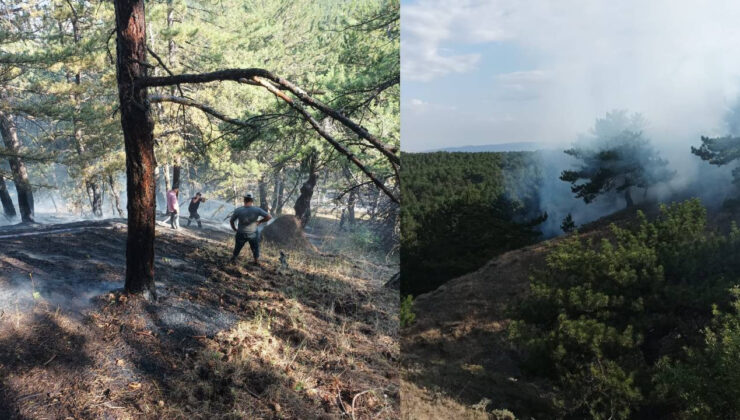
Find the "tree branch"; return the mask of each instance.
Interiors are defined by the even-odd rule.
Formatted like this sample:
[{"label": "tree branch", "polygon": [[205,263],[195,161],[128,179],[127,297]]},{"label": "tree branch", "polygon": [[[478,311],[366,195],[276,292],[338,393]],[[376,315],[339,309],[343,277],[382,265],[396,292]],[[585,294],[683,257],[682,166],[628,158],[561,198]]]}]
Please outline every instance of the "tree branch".
[{"label": "tree branch", "polygon": [[170,95],[161,95],[153,94],[148,96],[149,101],[154,103],[165,102],[170,102],[192,107],[196,108],[223,121],[236,125],[253,129],[257,128],[256,126],[247,122],[233,118],[227,116],[206,105],[187,98]]},{"label": "tree branch", "polygon": [[[215,81],[225,81],[229,80],[268,87],[275,90],[279,87],[289,91],[295,95],[305,104],[316,109],[340,122],[356,134],[370,143],[378,150],[385,155],[394,167],[400,165],[400,157],[392,150],[364,128],[345,116],[340,112],[333,109],[314,98],[305,91],[292,83],[264,69],[256,68],[249,68],[245,69],[231,69],[199,74],[186,74],[164,77],[145,77],[138,79],[135,83],[140,87],[166,86],[185,83],[207,83]],[[255,81],[256,77],[261,79],[264,83]]]},{"label": "tree branch", "polygon": [[321,127],[318,121],[299,104],[278,89],[266,80],[256,75],[252,80],[261,85],[276,96],[286,102],[297,111],[302,114],[312,127],[333,146],[335,150],[344,155],[360,169],[379,188],[394,202],[400,203],[400,200],[386,187],[384,183],[377,179],[373,173],[368,169],[347,149],[343,146]]}]

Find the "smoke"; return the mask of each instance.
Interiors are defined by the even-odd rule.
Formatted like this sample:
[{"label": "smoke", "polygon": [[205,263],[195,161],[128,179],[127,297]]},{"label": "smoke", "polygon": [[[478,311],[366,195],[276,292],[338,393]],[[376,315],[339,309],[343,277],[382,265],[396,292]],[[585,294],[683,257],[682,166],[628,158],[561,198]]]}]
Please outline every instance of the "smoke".
[{"label": "smoke", "polygon": [[[740,100],[735,105],[727,109],[725,117],[718,116],[717,121],[722,122],[715,127],[682,131],[677,127],[671,130],[657,130],[652,128],[647,117],[638,126],[632,125],[632,129],[639,128],[643,135],[657,151],[661,158],[668,162],[668,169],[676,173],[670,181],[657,183],[646,190],[633,188],[633,197],[636,203],[647,202],[669,202],[683,200],[694,197],[699,198],[708,209],[716,211],[721,208],[725,201],[738,196],[738,192],[732,181],[732,170],[738,163],[733,163],[720,167],[709,164],[691,153],[690,146],[699,146],[701,135],[716,136],[731,134],[735,135],[740,132]],[[573,217],[577,225],[588,223],[622,209],[627,205],[624,199],[620,194],[604,194],[588,204],[574,196],[570,189],[570,184],[560,180],[559,177],[563,170],[574,168],[580,162],[563,152],[566,146],[555,149],[539,150],[537,154],[543,174],[538,196],[540,210],[548,213],[548,220],[540,226],[545,238],[562,234],[560,224],[569,212]],[[593,135],[594,130],[588,135],[581,135],[575,143],[588,146],[590,142],[597,142]],[[635,160],[638,161],[643,157],[635,156]]]}]

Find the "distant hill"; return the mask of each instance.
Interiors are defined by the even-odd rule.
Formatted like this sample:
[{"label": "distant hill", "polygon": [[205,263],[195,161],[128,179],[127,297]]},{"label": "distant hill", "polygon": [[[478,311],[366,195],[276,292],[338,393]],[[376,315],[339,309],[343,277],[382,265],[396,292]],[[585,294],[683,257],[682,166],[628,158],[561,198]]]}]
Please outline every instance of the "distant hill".
[{"label": "distant hill", "polygon": [[469,145],[431,150],[429,152],[441,151],[450,152],[469,152],[473,153],[478,152],[496,152],[519,151],[535,151],[543,148],[543,145],[533,142],[514,142],[512,143],[505,143],[481,145]]}]

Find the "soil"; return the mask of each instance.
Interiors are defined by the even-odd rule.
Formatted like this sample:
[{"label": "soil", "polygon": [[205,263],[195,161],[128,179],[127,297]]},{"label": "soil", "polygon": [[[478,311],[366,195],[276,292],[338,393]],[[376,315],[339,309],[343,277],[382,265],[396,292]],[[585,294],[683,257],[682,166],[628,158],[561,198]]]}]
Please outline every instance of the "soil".
[{"label": "soil", "polygon": [[357,255],[291,252],[287,266],[277,261],[281,248],[263,242],[263,266],[250,265],[247,247],[236,265],[227,263],[233,246],[232,234],[216,224],[204,223],[204,228],[182,228],[176,232],[160,223],[157,227],[156,252],[157,302],[123,293],[126,229],[123,219],[56,225],[0,227],[0,418],[101,418],[105,419],[152,418],[340,418],[353,415],[357,418],[399,418],[399,386],[398,296],[381,286],[398,266],[377,264]]}]

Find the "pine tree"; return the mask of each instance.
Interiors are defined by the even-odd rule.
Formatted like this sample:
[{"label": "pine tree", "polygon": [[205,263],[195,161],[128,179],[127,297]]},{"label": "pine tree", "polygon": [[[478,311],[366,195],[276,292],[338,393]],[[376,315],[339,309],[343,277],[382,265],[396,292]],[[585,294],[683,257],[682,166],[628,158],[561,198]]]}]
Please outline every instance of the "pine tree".
[{"label": "pine tree", "polygon": [[572,184],[571,190],[588,204],[598,196],[613,192],[623,193],[627,208],[633,206],[634,202],[631,193],[632,188],[641,188],[646,190],[651,186],[671,179],[676,173],[667,168],[668,162],[660,157],[657,151],[650,145],[650,141],[643,136],[642,129],[644,122],[638,114],[629,116],[626,111],[611,111],[603,118],[597,120],[590,138],[583,139],[571,149],[565,150],[565,153],[581,161],[576,169],[563,171],[560,178]]}]

